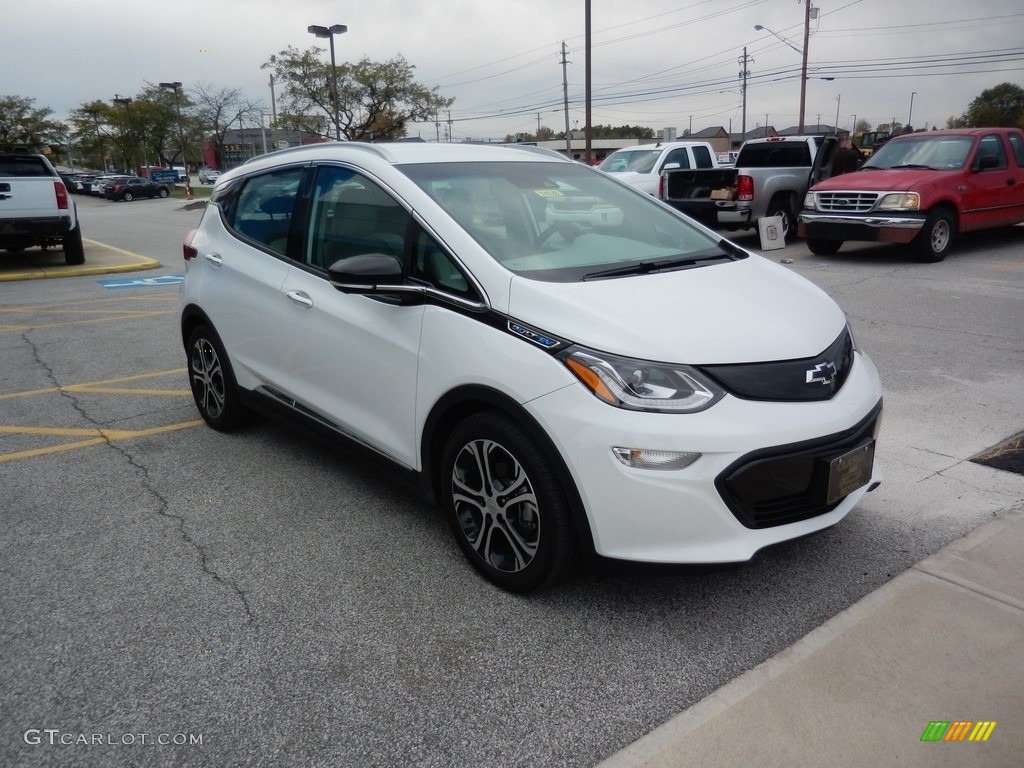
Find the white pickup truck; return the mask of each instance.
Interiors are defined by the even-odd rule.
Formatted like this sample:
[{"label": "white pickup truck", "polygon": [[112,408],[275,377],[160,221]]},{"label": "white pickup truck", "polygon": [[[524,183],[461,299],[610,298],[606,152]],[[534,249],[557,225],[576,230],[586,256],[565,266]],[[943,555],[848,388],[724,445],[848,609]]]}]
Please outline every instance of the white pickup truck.
[{"label": "white pickup truck", "polygon": [[680,141],[676,142],[663,142],[621,148],[609,155],[597,168],[651,195],[659,196],[662,171],[674,169],[710,169],[720,167],[716,152],[710,143],[698,141]]},{"label": "white pickup truck", "polygon": [[45,249],[52,245],[62,245],[66,263],[71,265],[84,263],[84,251],[77,210],[63,181],[44,155],[4,151],[0,156],[0,250],[17,253],[33,246],[40,246]]}]

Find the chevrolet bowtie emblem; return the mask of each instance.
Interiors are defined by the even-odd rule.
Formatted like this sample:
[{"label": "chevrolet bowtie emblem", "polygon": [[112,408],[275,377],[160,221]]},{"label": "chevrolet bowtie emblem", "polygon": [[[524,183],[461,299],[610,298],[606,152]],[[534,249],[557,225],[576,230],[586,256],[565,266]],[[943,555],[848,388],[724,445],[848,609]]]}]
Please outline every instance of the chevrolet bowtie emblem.
[{"label": "chevrolet bowtie emblem", "polygon": [[818,382],[823,385],[829,385],[834,381],[837,373],[835,365],[830,362],[818,364],[812,369],[806,371],[806,379],[805,383],[810,384]]}]

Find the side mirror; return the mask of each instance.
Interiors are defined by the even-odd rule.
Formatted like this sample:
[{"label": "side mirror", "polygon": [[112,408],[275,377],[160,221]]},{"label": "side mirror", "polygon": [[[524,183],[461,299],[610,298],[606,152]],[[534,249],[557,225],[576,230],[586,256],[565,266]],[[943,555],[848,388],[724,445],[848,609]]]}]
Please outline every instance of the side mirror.
[{"label": "side mirror", "polygon": [[984,155],[978,160],[977,167],[979,171],[995,168],[999,167],[999,158],[993,155]]},{"label": "side mirror", "polygon": [[401,263],[394,256],[378,253],[371,253],[352,256],[337,261],[328,268],[328,276],[333,286],[340,291],[348,293],[371,293],[383,288],[401,285],[403,277]]}]

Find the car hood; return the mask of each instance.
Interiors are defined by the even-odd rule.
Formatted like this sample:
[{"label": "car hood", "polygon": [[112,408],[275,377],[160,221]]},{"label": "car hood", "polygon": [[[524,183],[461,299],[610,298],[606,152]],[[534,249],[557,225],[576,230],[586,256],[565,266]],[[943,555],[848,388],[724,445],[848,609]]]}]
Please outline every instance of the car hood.
[{"label": "car hood", "polygon": [[761,257],[753,256],[739,261],[685,270],[577,283],[543,282],[516,276],[511,283],[509,315],[544,332],[598,350],[647,360],[694,364],[736,363],[798,359],[817,355],[836,339],[846,322],[844,313],[829,296],[809,281]]},{"label": "car hood", "polygon": [[860,191],[907,191],[927,183],[931,183],[943,175],[951,173],[960,173],[959,169],[954,171],[922,169],[862,169],[855,172],[841,175],[824,180],[814,185],[813,191],[853,190]]}]

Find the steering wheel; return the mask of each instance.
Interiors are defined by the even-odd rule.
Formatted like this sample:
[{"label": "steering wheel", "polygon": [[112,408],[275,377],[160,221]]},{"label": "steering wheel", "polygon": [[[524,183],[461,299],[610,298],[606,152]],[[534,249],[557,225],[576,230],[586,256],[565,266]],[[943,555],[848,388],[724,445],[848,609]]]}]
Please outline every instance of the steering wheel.
[{"label": "steering wheel", "polygon": [[538,236],[533,243],[534,250],[539,250],[544,244],[553,234],[558,233],[566,242],[571,244],[575,239],[587,231],[581,226],[573,222],[568,222],[560,221],[554,223]]}]

